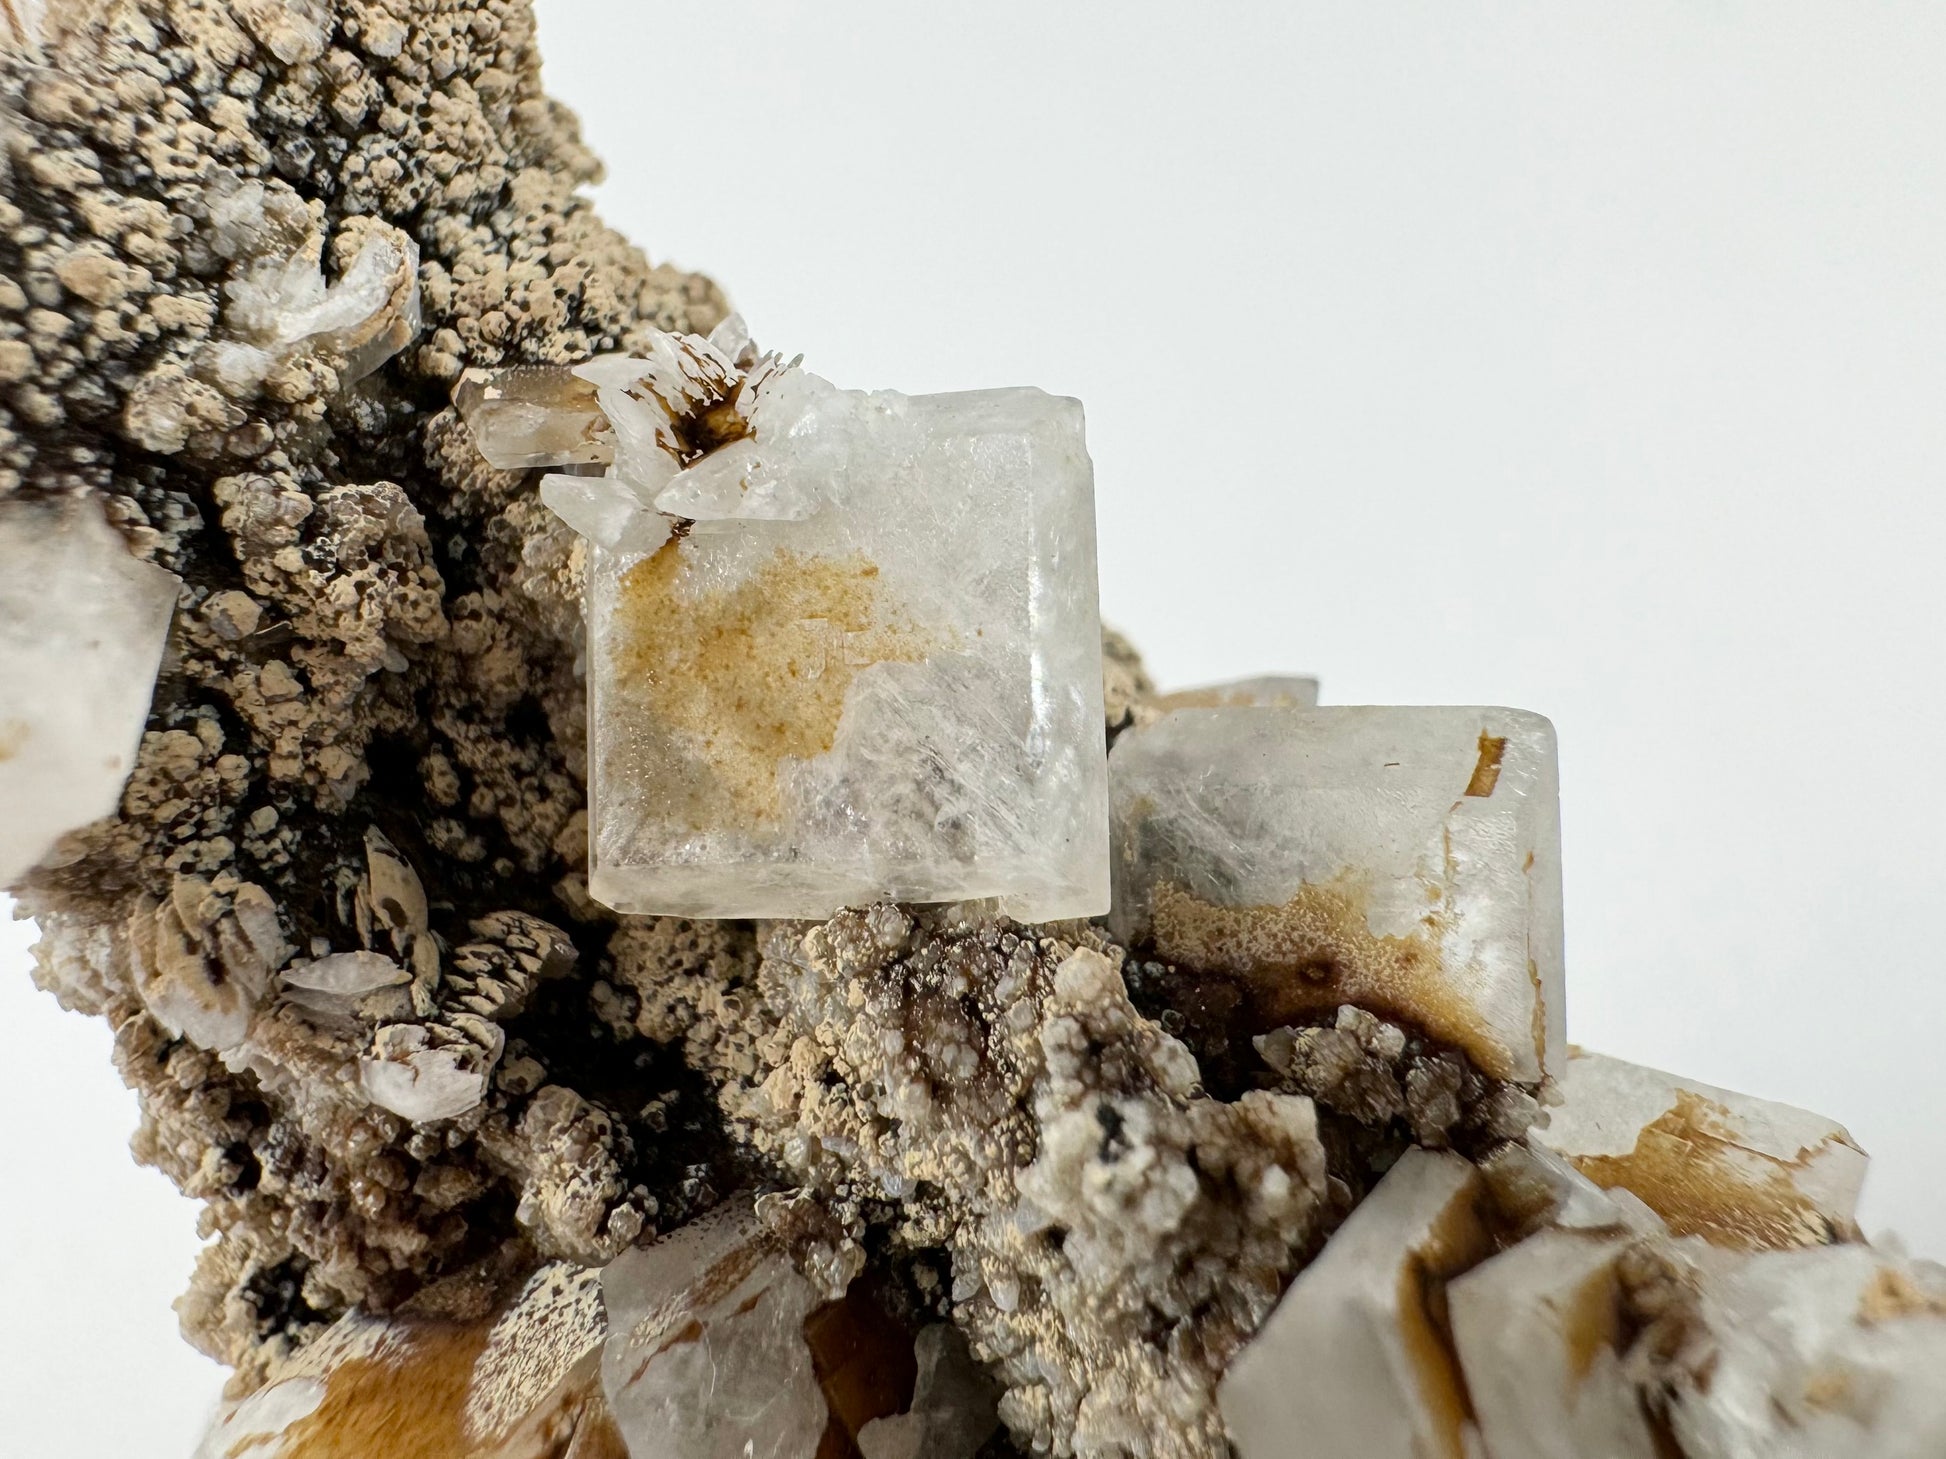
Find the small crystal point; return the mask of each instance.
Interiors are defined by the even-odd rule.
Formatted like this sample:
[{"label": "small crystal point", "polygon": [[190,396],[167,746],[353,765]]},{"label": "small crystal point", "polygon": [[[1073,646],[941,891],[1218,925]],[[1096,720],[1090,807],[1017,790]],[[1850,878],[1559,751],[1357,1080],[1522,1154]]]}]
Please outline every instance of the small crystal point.
[{"label": "small crystal point", "polygon": [[613,445],[593,387],[566,367],[527,365],[493,370],[469,369],[454,390],[453,401],[488,464],[503,470],[604,463],[612,459]]}]

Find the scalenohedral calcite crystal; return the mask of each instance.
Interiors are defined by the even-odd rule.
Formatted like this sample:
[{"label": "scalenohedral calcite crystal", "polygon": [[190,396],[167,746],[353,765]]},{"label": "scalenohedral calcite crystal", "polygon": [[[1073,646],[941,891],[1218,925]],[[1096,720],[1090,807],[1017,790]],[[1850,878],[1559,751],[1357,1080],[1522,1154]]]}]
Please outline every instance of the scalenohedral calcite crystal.
[{"label": "scalenohedral calcite crystal", "polygon": [[198,1459],[787,1459],[1226,1459],[1937,1454],[1946,1448],[1946,1278],[1860,1240],[1853,1213],[1864,1157],[1829,1120],[1575,1051],[1566,1044],[1552,729],[1513,709],[1316,708],[1316,681],[1280,676],[1161,695],[1095,612],[1091,476],[1075,404],[1023,388],[918,398],[844,391],[757,349],[709,281],[647,264],[574,191],[597,169],[540,81],[525,0],[76,0],[0,11],[0,665],[0,873],[41,926],[37,979],[68,1006],[106,1018],[143,1114],[134,1149],[204,1204],[209,1244],[180,1306],[186,1336],[236,1370]]}]

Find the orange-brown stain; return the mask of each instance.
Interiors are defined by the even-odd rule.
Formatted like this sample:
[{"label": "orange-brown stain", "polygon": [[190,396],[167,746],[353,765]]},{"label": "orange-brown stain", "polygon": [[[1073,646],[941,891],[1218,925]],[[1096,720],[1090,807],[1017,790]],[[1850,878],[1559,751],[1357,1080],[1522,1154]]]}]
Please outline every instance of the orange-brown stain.
[{"label": "orange-brown stain", "polygon": [[379,1353],[342,1362],[329,1374],[321,1406],[286,1430],[285,1452],[289,1459],[433,1459],[466,1459],[480,1451],[464,1431],[463,1414],[475,1364],[485,1347],[492,1325],[489,1320],[460,1326],[430,1325],[402,1337],[388,1338]]},{"label": "orange-brown stain", "polygon": [[1424,918],[1424,932],[1403,936],[1373,934],[1367,921],[1368,889],[1349,872],[1329,882],[1302,887],[1284,904],[1229,907],[1206,902],[1175,883],[1158,883],[1150,900],[1152,936],[1158,956],[1192,970],[1233,975],[1246,991],[1252,1025],[1266,1031],[1352,1002],[1382,1016],[1400,1020],[1462,1050],[1489,1077],[1509,1078],[1513,1059],[1471,1003],[1451,985],[1435,942],[1436,913]]},{"label": "orange-brown stain", "polygon": [[1720,1246],[1746,1250],[1777,1249],[1822,1244],[1834,1238],[1830,1223],[1792,1181],[1810,1152],[1793,1162],[1767,1156],[1736,1143],[1732,1116],[1720,1106],[1693,1091],[1679,1091],[1672,1107],[1640,1131],[1633,1149],[1623,1156],[1573,1156],[1572,1163],[1599,1187],[1622,1187],[1646,1202],[1678,1236],[1700,1236]]},{"label": "orange-brown stain", "polygon": [[815,1459],[859,1459],[855,1435],[870,1420],[903,1412],[910,1406],[917,1375],[912,1334],[865,1291],[863,1282],[854,1282],[842,1299],[819,1306],[805,1319],[804,1332],[817,1378],[827,1403],[829,1418]]},{"label": "orange-brown stain", "polygon": [[676,778],[662,762],[642,765],[639,778],[651,782],[671,813],[697,830],[724,824],[762,825],[779,813],[777,775],[786,759],[814,757],[832,748],[850,687],[860,669],[875,663],[921,661],[932,651],[932,640],[889,602],[876,564],[859,553],[840,558],[809,556],[780,548],[768,562],[733,587],[698,592],[686,581],[684,543],[673,540],[623,574],[620,585],[613,667],[622,713],[634,716],[653,736],[700,764],[705,774]]},{"label": "orange-brown stain", "polygon": [[1571,1380],[1577,1385],[1587,1378],[1601,1353],[1619,1351],[1623,1340],[1623,1326],[1619,1284],[1613,1262],[1606,1262],[1569,1293],[1560,1318]]},{"label": "orange-brown stain", "polygon": [[1946,1297],[1922,1289],[1903,1272],[1893,1266],[1883,1266],[1877,1270],[1862,1292],[1856,1319],[1866,1326],[1917,1316],[1946,1316]]},{"label": "orange-brown stain", "polygon": [[1423,1405],[1436,1426],[1441,1459],[1465,1459],[1464,1432],[1473,1415],[1451,1336],[1446,1293],[1446,1283],[1488,1257],[1494,1242],[1475,1197],[1456,1200],[1441,1214],[1428,1236],[1401,1268],[1399,1296],[1399,1330]]},{"label": "orange-brown stain", "polygon": [[1483,731],[1478,738],[1478,759],[1463,795],[1469,797],[1485,798],[1493,795],[1500,775],[1507,742],[1505,738],[1492,736]]}]

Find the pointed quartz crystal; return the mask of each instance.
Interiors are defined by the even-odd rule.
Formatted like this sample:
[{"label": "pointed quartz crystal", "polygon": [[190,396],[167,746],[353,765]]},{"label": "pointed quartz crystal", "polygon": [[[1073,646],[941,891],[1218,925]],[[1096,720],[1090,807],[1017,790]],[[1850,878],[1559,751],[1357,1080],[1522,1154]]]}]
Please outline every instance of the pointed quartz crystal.
[{"label": "pointed quartz crystal", "polygon": [[491,370],[468,369],[454,391],[454,403],[487,463],[502,470],[601,463],[612,459],[613,447],[593,387],[565,367],[530,365]]},{"label": "pointed quartz crystal", "polygon": [[814,1459],[830,1415],[805,1336],[805,1320],[817,1304],[817,1293],[765,1236],[746,1203],[734,1202],[644,1248],[632,1249],[605,1268],[601,1277],[611,1329],[602,1360],[603,1389],[632,1459]]}]

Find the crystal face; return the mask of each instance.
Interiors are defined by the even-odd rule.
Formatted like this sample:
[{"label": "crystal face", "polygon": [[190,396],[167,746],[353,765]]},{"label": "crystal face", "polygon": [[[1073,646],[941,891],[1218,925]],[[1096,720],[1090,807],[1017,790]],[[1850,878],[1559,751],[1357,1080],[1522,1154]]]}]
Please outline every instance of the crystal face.
[{"label": "crystal face", "polygon": [[[501,461],[585,463],[587,443],[612,434],[614,462],[604,476],[549,475],[542,498],[589,542],[586,594],[593,896],[619,911],[721,917],[810,917],[883,898],[922,902],[988,899],[1021,921],[1096,915],[1107,910],[1107,804],[1091,470],[1079,403],[1026,387],[918,397],[847,391],[751,350],[734,329],[712,338],[656,335],[644,359],[597,359],[575,371],[595,391],[607,431],[588,425],[585,397],[564,385],[547,391],[530,375],[479,386],[472,421]],[[482,412],[518,389],[523,405],[559,399],[572,417]]]},{"label": "crystal face", "polygon": [[0,693],[0,887],[14,882],[50,852],[61,834],[115,812],[145,726],[179,585],[174,574],[131,556],[123,539],[92,505],[8,501],[0,507]]},{"label": "crystal face", "polygon": [[1375,1456],[1461,1456],[1467,1397],[1427,1301],[1438,1281],[1469,1268],[1491,1250],[1492,1238],[1481,1217],[1481,1179],[1470,1163],[1451,1153],[1412,1149],[1405,1154],[1293,1283],[1256,1337],[1231,1365],[1218,1387],[1218,1406],[1241,1459],[1371,1459]]},{"label": "crystal face", "polygon": [[1112,755],[1116,935],[1180,965],[1237,976],[1246,985],[1264,1028],[1306,1020],[1348,1002],[1406,1021],[1461,1049],[1488,1075],[1531,1082],[1560,1059],[1564,1041],[1557,773],[1552,725],[1536,714],[1499,708],[1339,707],[1319,709],[1231,708],[1178,710],[1120,737]]},{"label": "crystal face", "polygon": [[1801,1109],[1717,1088],[1576,1048],[1560,1072],[1561,1103],[1535,1137],[1602,1187],[1623,1187],[1647,1202],[1678,1235],[1700,1235],[1719,1245],[1750,1249],[1812,1245],[1855,1235],[1857,1204],[1869,1161],[1840,1124]]}]

